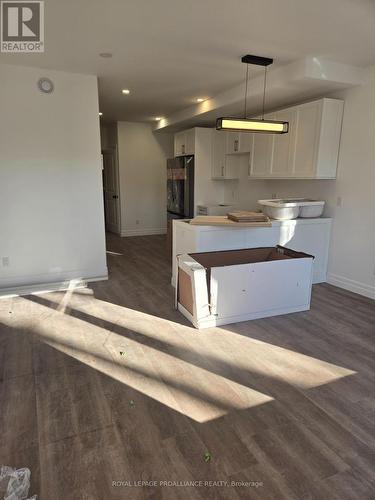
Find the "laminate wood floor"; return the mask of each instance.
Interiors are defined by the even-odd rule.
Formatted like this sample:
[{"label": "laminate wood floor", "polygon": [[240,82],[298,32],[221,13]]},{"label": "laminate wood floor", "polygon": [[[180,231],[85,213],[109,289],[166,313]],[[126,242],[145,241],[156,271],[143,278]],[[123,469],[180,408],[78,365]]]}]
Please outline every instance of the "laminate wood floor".
[{"label": "laminate wood floor", "polygon": [[324,284],[313,287],[312,311],[196,331],[174,308],[164,236],[125,238],[108,236],[109,281],[92,284],[89,288],[0,300],[0,464],[30,468],[32,475],[31,495],[37,492],[39,500],[178,499],[283,499],[356,500],[375,499],[375,301]]}]

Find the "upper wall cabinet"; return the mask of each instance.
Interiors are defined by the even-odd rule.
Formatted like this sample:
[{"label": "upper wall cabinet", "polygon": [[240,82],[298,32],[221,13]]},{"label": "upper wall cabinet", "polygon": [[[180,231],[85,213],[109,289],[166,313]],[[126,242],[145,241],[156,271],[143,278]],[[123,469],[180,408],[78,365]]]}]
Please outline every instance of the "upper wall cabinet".
[{"label": "upper wall cabinet", "polygon": [[297,108],[292,108],[280,111],[273,114],[272,119],[279,121],[288,121],[289,125],[289,131],[287,134],[271,135],[272,139],[271,149],[273,147],[272,162],[267,164],[271,166],[271,172],[272,176],[282,176],[289,177],[293,175],[293,161],[294,163],[293,155],[295,142],[295,138],[297,114]]},{"label": "upper wall cabinet", "polygon": [[250,152],[251,142],[251,134],[247,133],[237,132],[227,132],[221,131],[220,133],[226,135],[226,154],[241,154]]},{"label": "upper wall cabinet", "polygon": [[[232,132],[218,131],[219,137],[218,142],[220,142],[220,148],[224,147],[223,154],[242,154],[250,152],[251,142],[251,134],[238,132]],[[174,157],[186,155],[190,155],[195,153],[195,134],[196,128],[182,131],[175,134],[174,139]]]},{"label": "upper wall cabinet", "polygon": [[192,155],[195,153],[195,129],[193,128],[188,130],[179,132],[175,134],[174,139],[174,156],[177,157],[177,156]]},{"label": "upper wall cabinet", "polygon": [[266,116],[270,119],[289,121],[289,133],[280,135],[252,134],[252,140],[249,173],[250,177],[259,178],[276,178],[281,179],[285,178],[306,179],[335,179],[336,175],[343,113],[343,101],[335,99],[326,98],[319,100],[288,108]]},{"label": "upper wall cabinet", "polygon": [[[251,138],[250,167],[250,175],[254,177],[261,178],[270,177],[270,167],[273,151],[273,136],[270,134],[248,134]],[[274,119],[274,115],[270,114],[265,115],[265,119]],[[261,117],[255,117],[258,119]]]},{"label": "upper wall cabinet", "polygon": [[238,179],[239,173],[238,158],[235,158],[227,153],[228,141],[228,133],[221,131],[214,130],[211,132],[213,133],[212,146],[212,167],[211,178],[217,180],[227,180]]}]

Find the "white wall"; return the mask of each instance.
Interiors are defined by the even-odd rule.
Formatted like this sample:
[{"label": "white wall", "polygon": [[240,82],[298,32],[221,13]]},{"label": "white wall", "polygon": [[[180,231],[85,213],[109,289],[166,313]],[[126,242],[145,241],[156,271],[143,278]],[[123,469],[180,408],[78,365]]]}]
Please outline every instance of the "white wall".
[{"label": "white wall", "polygon": [[[338,166],[338,176],[336,181],[268,181],[269,193],[276,193],[277,197],[296,196],[309,196],[327,201],[326,215],[334,218],[329,261],[329,282],[336,285],[370,297],[375,298],[375,68],[371,68],[368,73],[368,84],[334,94],[330,97],[343,98],[345,102],[343,125]],[[338,198],[342,199],[339,207]]]},{"label": "white wall", "polygon": [[[95,76],[89,76],[7,65],[0,65],[0,260],[0,289],[33,284],[57,282],[73,278],[86,278],[105,277],[107,273],[106,263],[101,172],[97,82]],[[37,87],[37,80],[42,76],[50,77],[55,83],[55,91],[49,95],[41,93]],[[9,257],[9,266],[4,266],[4,257]]]},{"label": "white wall", "polygon": [[101,146],[101,150],[107,149],[109,146],[109,139],[108,134],[109,136],[109,130],[107,126],[101,124],[100,127],[100,132]]},{"label": "white wall", "polygon": [[225,187],[225,195],[224,193],[225,202],[229,204],[234,204],[238,209],[249,210],[259,210],[260,206],[257,204],[257,200],[262,199],[270,198],[269,191],[269,187],[267,182],[263,180],[251,179],[248,178],[249,172],[249,154],[236,156],[236,158],[239,162],[239,179],[231,181],[222,181]]},{"label": "white wall", "polygon": [[121,236],[131,236],[151,234],[161,234],[166,232],[166,159],[174,156],[173,149],[173,134],[165,133],[154,133],[150,124],[131,122],[118,122],[118,142],[121,212]]}]

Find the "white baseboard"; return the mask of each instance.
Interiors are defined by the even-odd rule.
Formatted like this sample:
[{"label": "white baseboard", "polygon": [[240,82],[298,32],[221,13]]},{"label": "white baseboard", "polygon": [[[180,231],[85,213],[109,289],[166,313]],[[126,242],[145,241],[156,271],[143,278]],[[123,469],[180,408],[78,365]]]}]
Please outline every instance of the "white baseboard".
[{"label": "white baseboard", "polygon": [[140,229],[131,229],[121,230],[121,237],[143,236],[150,235],[155,235],[166,234],[167,230],[166,228],[144,228]]},{"label": "white baseboard", "polygon": [[341,276],[330,273],[328,273],[327,282],[330,284],[367,297],[375,300],[375,288],[374,286],[363,283]]},{"label": "white baseboard", "polygon": [[[24,278],[26,284],[14,284],[10,286],[0,288],[0,298],[26,295],[30,294],[45,293],[55,291],[62,291],[70,289],[75,289],[87,287],[87,283],[92,282],[108,280],[108,272],[106,269],[103,274],[96,276],[91,276],[87,278],[78,278],[73,276],[69,277],[69,273],[67,273],[66,279],[62,280],[49,281],[35,280],[35,279],[27,285],[27,278]],[[20,281],[21,277],[17,279]]]},{"label": "white baseboard", "polygon": [[312,283],[315,284],[323,283],[327,281],[327,277],[326,273],[313,273],[313,279]]}]

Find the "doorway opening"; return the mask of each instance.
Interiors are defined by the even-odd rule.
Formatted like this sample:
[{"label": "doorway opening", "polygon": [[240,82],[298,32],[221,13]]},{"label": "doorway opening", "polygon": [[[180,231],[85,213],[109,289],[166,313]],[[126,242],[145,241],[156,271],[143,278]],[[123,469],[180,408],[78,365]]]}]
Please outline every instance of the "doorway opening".
[{"label": "doorway opening", "polygon": [[103,172],[103,192],[104,200],[105,222],[106,231],[121,235],[121,223],[120,200],[119,177],[117,148],[109,148],[102,151],[103,167],[102,174]]}]

